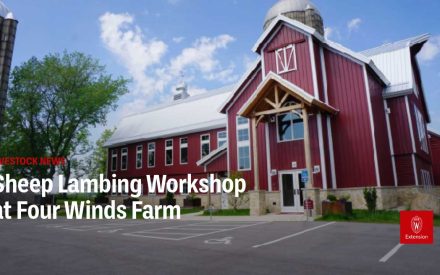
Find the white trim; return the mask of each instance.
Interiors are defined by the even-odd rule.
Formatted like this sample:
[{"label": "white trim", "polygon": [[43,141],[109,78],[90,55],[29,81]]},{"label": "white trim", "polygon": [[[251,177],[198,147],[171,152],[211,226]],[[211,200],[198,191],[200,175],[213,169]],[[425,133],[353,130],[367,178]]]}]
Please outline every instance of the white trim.
[{"label": "white trim", "polygon": [[[230,108],[234,105],[243,92],[247,89],[257,75],[259,71],[258,69],[254,74],[251,75],[251,77],[244,87],[241,89],[239,91],[237,95],[226,110],[226,112],[228,112]],[[231,93],[231,99],[232,97],[233,95],[234,97],[235,91],[232,95]],[[228,101],[227,99],[225,106],[230,100],[230,99]]]},{"label": "white trim", "polygon": [[[179,164],[182,165],[187,165],[189,161],[189,155],[188,142],[188,137],[181,137],[183,138],[179,138]],[[187,150],[187,160],[184,164],[182,161],[182,149],[183,149],[186,148]],[[183,144],[182,146],[182,140],[185,139],[186,139],[186,144]]]},{"label": "white trim", "polygon": [[[120,162],[121,166],[121,171],[127,171],[128,169],[128,147],[123,147],[125,148],[121,148],[121,158]],[[123,158],[125,154],[126,160],[126,165],[124,170],[122,163],[123,165]],[[123,153],[124,149],[127,152]]]},{"label": "white trim", "polygon": [[[143,165],[143,145],[141,144],[142,145],[137,145],[136,148],[136,168],[137,170],[142,169]],[[138,167],[138,161],[139,147],[140,149],[140,167]]]},{"label": "white trim", "polygon": [[[174,144],[173,139],[167,139],[166,141],[165,139],[164,145],[165,151],[164,149],[165,157],[165,166],[173,166],[174,160]],[[167,164],[167,149],[168,151],[171,147],[171,164]],[[167,146],[167,141],[171,141],[171,146]]]},{"label": "white trim", "polygon": [[419,186],[419,181],[418,176],[416,163],[415,154],[412,154],[412,158],[413,170],[414,173],[416,186]]},{"label": "white trim", "polygon": [[[277,73],[278,74],[280,75],[289,72],[298,70],[297,69],[296,47],[295,44],[290,44],[286,46],[275,50],[276,67]],[[288,49],[291,49],[290,54],[289,56],[288,54]],[[293,61],[293,66],[289,69],[290,66]],[[281,58],[282,60],[281,64],[280,65]],[[282,67],[282,70],[280,70],[280,67]],[[282,57],[281,55],[282,52]]]},{"label": "white trim", "polygon": [[331,169],[332,183],[332,187],[333,189],[337,189],[336,173],[335,166],[335,162],[334,151],[332,133],[331,123],[331,119],[328,115],[327,118],[327,129],[329,146],[330,162]]},{"label": "white trim", "polygon": [[[209,148],[208,153],[206,156],[209,155],[210,151],[211,153],[211,140],[210,135],[209,133],[205,133],[200,135],[200,159],[204,158],[205,156],[203,156],[203,145],[208,144]],[[206,137],[204,136],[208,136],[208,140],[203,141],[203,137]]]},{"label": "white trim", "polygon": [[265,54],[266,53],[262,52],[261,57],[261,66],[260,71],[261,69],[262,78],[263,80],[266,76],[265,60]]},{"label": "white trim", "polygon": [[405,96],[405,101],[407,113],[408,121],[410,132],[411,139],[413,152],[414,153],[418,152],[416,150],[416,149],[414,133],[413,128],[412,122],[410,109],[409,105],[408,96]]},{"label": "white trim", "polygon": [[207,155],[198,161],[196,162],[197,166],[201,166],[203,165],[206,169],[206,165],[207,166],[215,160],[217,159],[225,153],[226,153],[227,147],[225,143],[223,146],[216,149],[210,152],[211,153]]},{"label": "white trim", "polygon": [[265,126],[266,152],[267,173],[268,183],[267,181],[268,187],[268,191],[271,192],[272,192],[272,184],[271,165],[271,152],[270,143],[269,128],[269,124],[267,123],[266,122]]},{"label": "white trim", "polygon": [[365,86],[366,90],[367,102],[369,113],[370,124],[372,137],[373,146],[374,154],[374,161],[376,177],[377,185],[379,187],[381,186],[379,170],[377,151],[375,132],[375,128],[372,109],[371,96],[366,67],[364,64],[363,69]]},{"label": "white trim", "polygon": [[387,131],[389,143],[391,157],[393,174],[394,184],[397,188],[398,185],[398,182],[396,166],[395,159],[395,154],[393,140],[388,111],[388,105],[386,99],[383,100],[384,106],[385,117],[386,119]]},{"label": "white trim", "polygon": [[321,66],[321,70],[323,81],[324,98],[324,102],[327,104],[329,103],[328,94],[328,87],[326,71],[326,65],[325,61],[324,48],[322,47],[320,47],[320,52]]},{"label": "white trim", "polygon": [[[301,195],[295,194],[294,192],[294,198],[293,198],[295,206],[291,207],[284,207],[284,201],[282,180],[282,176],[285,175],[292,175],[294,188],[295,186],[295,181],[298,185],[298,189],[300,189],[301,182],[300,182],[298,177],[304,169],[294,169],[292,170],[284,170],[279,172],[278,175],[278,180],[280,195],[280,204],[281,212],[284,213],[300,213],[304,212],[304,203],[305,195],[303,192],[303,201],[301,201]],[[299,195],[298,203],[299,201],[299,205],[296,205],[295,197]],[[301,190],[303,190],[307,189],[306,184],[304,184],[304,188]],[[303,203],[303,206],[301,206],[301,203]]]},{"label": "white trim", "polygon": [[[228,142],[227,143],[227,175],[230,176],[230,155],[230,142]],[[228,139],[228,141],[229,141],[229,134],[230,136],[229,127],[229,110],[227,110],[226,113],[227,121],[226,128]]]},{"label": "white trim", "polygon": [[[153,168],[155,167],[156,159],[156,143],[154,142],[149,142],[147,145],[147,168]],[[150,152],[153,152],[154,156],[153,160],[154,164],[153,166],[150,166],[149,160],[149,156]],[[151,143],[154,147],[155,148],[151,149],[149,147]]]},{"label": "white trim", "polygon": [[[251,130],[250,123],[249,119],[245,118],[248,122],[247,124],[243,124],[239,125],[237,120],[241,117],[237,115],[235,120],[236,126],[236,152],[237,160],[236,158],[237,164],[237,171],[251,171],[252,169],[252,164],[253,160],[252,160],[251,139]],[[244,169],[240,169],[240,158],[239,149],[242,147],[248,147],[249,149],[249,168]],[[248,133],[248,140],[246,141],[239,141],[238,132],[238,131],[243,129],[247,129]]]}]

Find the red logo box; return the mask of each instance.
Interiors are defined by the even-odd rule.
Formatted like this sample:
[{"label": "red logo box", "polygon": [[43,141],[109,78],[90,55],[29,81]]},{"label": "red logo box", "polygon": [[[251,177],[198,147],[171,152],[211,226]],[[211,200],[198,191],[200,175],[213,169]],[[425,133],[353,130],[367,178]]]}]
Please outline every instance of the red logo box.
[{"label": "red logo box", "polygon": [[400,211],[400,244],[433,244],[433,233],[434,229],[433,222],[433,211]]}]

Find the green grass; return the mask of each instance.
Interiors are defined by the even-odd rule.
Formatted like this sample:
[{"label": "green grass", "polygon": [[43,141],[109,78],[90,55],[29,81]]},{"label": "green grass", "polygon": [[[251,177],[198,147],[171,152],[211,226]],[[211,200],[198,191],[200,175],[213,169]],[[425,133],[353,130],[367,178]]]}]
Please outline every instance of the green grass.
[{"label": "green grass", "polygon": [[[373,223],[378,223],[399,224],[400,222],[400,215],[398,211],[390,211],[378,210],[374,213],[370,214],[367,210],[353,210],[353,215],[349,216],[341,215],[326,215],[316,220],[321,221],[333,221],[350,222]],[[440,216],[434,216],[434,226],[440,226]]]},{"label": "green grass", "polygon": [[[250,214],[250,209],[236,209],[238,210],[230,209],[223,209],[221,210],[217,210],[213,211],[212,215],[215,216],[249,216]],[[203,214],[203,216],[210,216],[210,214],[209,210],[205,210]]]}]

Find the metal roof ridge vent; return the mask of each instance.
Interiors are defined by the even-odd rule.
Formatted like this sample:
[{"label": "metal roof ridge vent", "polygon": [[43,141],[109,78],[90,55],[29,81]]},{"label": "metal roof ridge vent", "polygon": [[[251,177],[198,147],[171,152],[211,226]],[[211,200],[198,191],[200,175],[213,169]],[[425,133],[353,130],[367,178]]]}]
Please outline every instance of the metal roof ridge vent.
[{"label": "metal roof ridge vent", "polygon": [[189,97],[191,97],[190,96],[188,92],[188,88],[187,84],[183,81],[177,85],[173,94],[173,101],[176,101],[185,99]]}]

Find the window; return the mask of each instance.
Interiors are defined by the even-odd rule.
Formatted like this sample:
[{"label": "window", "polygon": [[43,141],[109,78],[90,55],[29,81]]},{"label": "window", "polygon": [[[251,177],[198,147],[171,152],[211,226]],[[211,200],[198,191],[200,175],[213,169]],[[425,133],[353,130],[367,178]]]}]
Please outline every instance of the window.
[{"label": "window", "polygon": [[143,151],[143,147],[144,146],[141,145],[137,146],[136,151],[136,169],[141,169],[142,167],[142,159]]},{"label": "window", "polygon": [[173,165],[173,140],[171,139],[165,141],[165,164],[166,166],[170,166]]},{"label": "window", "polygon": [[424,152],[429,153],[428,145],[426,128],[425,121],[422,114],[416,106],[414,106],[416,120],[417,124],[418,136],[420,144],[421,144],[421,148]]},{"label": "window", "polygon": [[116,171],[117,169],[117,150],[112,150],[111,166],[111,171]]},{"label": "window", "polygon": [[208,134],[204,134],[206,135],[201,135],[201,158],[205,157],[207,155],[210,153],[210,135]]},{"label": "window", "polygon": [[285,73],[291,71],[297,70],[296,53],[295,45],[292,44],[285,47],[279,49],[275,51],[276,59],[277,73],[280,74]]},{"label": "window", "polygon": [[221,131],[217,133],[217,148],[219,148],[225,144],[227,143],[227,132],[225,131]]},{"label": "window", "polygon": [[250,153],[250,139],[249,124],[249,120],[245,118],[241,117],[237,117],[237,148],[238,170],[248,170],[251,168]]},{"label": "window", "polygon": [[148,146],[148,168],[152,168],[155,167],[155,143],[149,143]]},{"label": "window", "polygon": [[183,187],[182,194],[183,195],[187,195],[188,193],[188,183],[185,181],[182,186]]},{"label": "window", "polygon": [[122,148],[121,151],[121,170],[127,170],[128,164],[128,148]]},{"label": "window", "polygon": [[186,138],[181,138],[180,141],[180,164],[187,164],[188,162],[188,139]]},{"label": "window", "polygon": [[304,139],[304,129],[303,120],[298,114],[290,112],[290,113],[281,114],[277,116],[277,126],[278,142],[297,140]]}]

